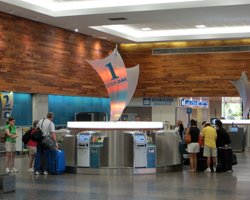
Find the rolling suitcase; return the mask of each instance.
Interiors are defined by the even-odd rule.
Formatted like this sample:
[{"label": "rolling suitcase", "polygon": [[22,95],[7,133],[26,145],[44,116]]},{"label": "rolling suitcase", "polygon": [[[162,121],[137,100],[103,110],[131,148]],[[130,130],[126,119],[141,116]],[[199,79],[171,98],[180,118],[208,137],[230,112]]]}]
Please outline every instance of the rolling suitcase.
[{"label": "rolling suitcase", "polygon": [[225,171],[232,171],[232,167],[233,155],[232,148],[230,147],[219,147],[218,150],[218,163],[221,163],[222,167],[222,170]]},{"label": "rolling suitcase", "polygon": [[203,149],[205,148],[200,148],[200,151],[197,155],[197,171],[203,171],[207,169],[207,158],[203,156]]},{"label": "rolling suitcase", "polygon": [[47,155],[47,168],[49,173],[54,174],[62,174],[65,170],[65,162],[64,151],[62,150],[48,150]]},{"label": "rolling suitcase", "polygon": [[41,149],[39,148],[37,148],[37,151],[35,155],[34,168],[34,170],[39,172],[40,171],[41,171],[40,167],[41,169]]}]

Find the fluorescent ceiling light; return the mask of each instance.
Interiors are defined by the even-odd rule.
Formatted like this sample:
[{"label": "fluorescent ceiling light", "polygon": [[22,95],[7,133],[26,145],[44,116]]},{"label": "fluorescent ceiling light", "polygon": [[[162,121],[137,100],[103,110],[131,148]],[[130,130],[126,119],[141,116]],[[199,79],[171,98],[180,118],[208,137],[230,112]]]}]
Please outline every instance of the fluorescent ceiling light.
[{"label": "fluorescent ceiling light", "polygon": [[153,30],[151,28],[147,27],[143,28],[140,29],[143,31],[148,31]]},{"label": "fluorescent ceiling light", "polygon": [[206,25],[197,25],[194,27],[199,28],[206,28]]},{"label": "fluorescent ceiling light", "polygon": [[52,0],[21,0],[24,2],[38,6],[52,11],[60,11],[75,10],[84,9],[103,8],[112,7],[133,6],[139,6],[155,4],[181,3],[186,2],[191,2],[204,1],[202,0],[153,0],[155,1],[149,0],[143,0],[145,1],[137,0],[128,0],[124,1],[114,0],[98,0],[92,1],[88,0],[84,1],[76,1],[60,2]]},{"label": "fluorescent ceiling light", "polygon": [[179,29],[163,30],[151,31],[147,32],[136,29],[128,25],[105,25],[103,26],[93,26],[89,28],[91,28],[119,36],[120,36],[120,34],[129,36],[131,38],[135,38],[133,39],[140,38],[160,37],[175,36],[182,36],[199,35],[220,34],[227,34],[246,33],[250,33],[250,26],[243,26],[223,27],[204,28],[200,29],[195,28],[189,29]]}]

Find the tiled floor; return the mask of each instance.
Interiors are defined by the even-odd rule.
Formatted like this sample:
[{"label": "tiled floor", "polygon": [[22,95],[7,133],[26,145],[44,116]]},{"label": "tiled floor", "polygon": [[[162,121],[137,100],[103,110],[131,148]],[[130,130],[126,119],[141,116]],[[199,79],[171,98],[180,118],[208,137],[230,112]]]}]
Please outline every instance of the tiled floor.
[{"label": "tiled floor", "polygon": [[[188,199],[193,200],[250,200],[250,149],[242,153],[237,153],[238,165],[234,166],[234,170],[232,173],[228,172],[222,173],[190,173],[185,165],[183,171],[175,172],[170,172],[165,174],[149,175],[123,175],[115,176],[85,175],[67,174],[59,175],[37,176],[27,172],[27,156],[17,156],[16,161],[17,168],[20,170],[17,174],[16,185],[16,192],[4,194],[0,191],[0,200],[51,200],[101,200],[167,200],[175,200],[173,199],[184,200]],[[0,156],[1,170],[3,170],[4,158]]]}]

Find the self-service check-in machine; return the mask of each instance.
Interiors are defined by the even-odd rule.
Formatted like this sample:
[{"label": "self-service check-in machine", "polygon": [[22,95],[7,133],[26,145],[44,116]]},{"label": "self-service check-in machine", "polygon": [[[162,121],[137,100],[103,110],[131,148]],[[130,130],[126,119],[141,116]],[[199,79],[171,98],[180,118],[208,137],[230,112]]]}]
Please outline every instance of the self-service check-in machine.
[{"label": "self-service check-in machine", "polygon": [[147,166],[147,137],[145,133],[141,132],[129,132],[124,134],[124,165],[128,167],[141,168],[146,168]]},{"label": "self-service check-in machine", "polygon": [[93,133],[89,132],[80,132],[77,136],[77,166],[80,167],[90,167],[90,150],[91,134]]},{"label": "self-service check-in machine", "polygon": [[85,131],[87,132],[82,132],[78,134],[77,139],[77,166],[80,167],[96,168],[103,167],[107,167],[108,165],[108,137],[101,135],[101,133],[92,131]]}]

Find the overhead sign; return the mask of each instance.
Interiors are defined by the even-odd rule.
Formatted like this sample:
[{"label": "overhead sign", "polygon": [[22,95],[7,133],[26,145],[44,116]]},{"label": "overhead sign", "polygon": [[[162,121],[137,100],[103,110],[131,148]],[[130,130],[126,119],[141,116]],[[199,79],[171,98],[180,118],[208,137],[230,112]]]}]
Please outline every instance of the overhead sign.
[{"label": "overhead sign", "polygon": [[209,105],[209,101],[207,100],[196,100],[181,98],[180,101],[180,106],[185,107],[191,107],[189,106],[194,107],[206,107],[206,109]]},{"label": "overhead sign", "polygon": [[171,105],[173,101],[173,98],[167,97],[155,97],[151,98],[143,98],[143,105],[149,105],[147,106],[158,105]]},{"label": "overhead sign", "polygon": [[12,112],[13,108],[13,92],[9,92],[9,93],[6,92],[2,92],[1,95],[1,116],[0,125],[3,126],[4,126],[8,118],[11,117]]},{"label": "overhead sign", "polygon": [[191,114],[192,112],[192,108],[187,108],[187,114]]}]

